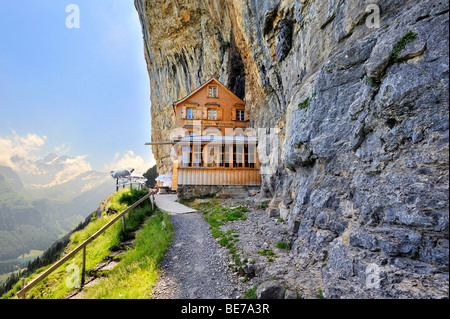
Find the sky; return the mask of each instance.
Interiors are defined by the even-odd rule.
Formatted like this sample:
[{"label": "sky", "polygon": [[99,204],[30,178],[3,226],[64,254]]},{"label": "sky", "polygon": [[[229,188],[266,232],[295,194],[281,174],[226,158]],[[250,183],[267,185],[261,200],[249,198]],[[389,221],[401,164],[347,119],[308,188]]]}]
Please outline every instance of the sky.
[{"label": "sky", "polygon": [[[155,163],[150,146],[143,145],[151,140],[150,86],[144,54],[142,33],[138,15],[134,6],[134,0],[0,0],[0,165],[11,166],[16,169],[26,169],[26,164],[52,153],[68,156],[78,161],[79,169],[105,171],[122,166],[135,167],[137,173],[143,173]],[[73,8],[72,3],[79,9],[79,15]]]}]

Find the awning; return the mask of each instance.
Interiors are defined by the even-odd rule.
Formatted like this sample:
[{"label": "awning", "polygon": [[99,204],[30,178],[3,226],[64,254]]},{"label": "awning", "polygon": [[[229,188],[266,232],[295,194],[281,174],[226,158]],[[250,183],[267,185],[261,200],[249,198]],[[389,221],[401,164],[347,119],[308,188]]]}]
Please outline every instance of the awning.
[{"label": "awning", "polygon": [[179,137],[181,138],[175,140],[176,143],[181,142],[181,143],[185,142],[210,143],[208,142],[227,143],[257,143],[258,141],[256,137],[238,136],[228,136],[208,135],[205,135],[201,136],[191,136]]}]

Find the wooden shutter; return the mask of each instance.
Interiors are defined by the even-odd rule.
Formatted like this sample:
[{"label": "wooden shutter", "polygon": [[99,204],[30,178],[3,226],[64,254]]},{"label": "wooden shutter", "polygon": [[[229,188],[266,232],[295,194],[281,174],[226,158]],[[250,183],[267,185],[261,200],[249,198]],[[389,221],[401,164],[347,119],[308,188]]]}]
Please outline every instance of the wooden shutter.
[{"label": "wooden shutter", "polygon": [[232,121],[236,121],[236,109],[234,106],[231,110],[232,114],[231,112],[231,117]]},{"label": "wooden shutter", "polygon": [[182,119],[186,119],[187,111],[187,110],[186,106],[182,106],[181,111],[181,117]]},{"label": "wooden shutter", "polygon": [[219,107],[217,110],[217,120],[223,120],[223,109]]},{"label": "wooden shutter", "polygon": [[244,110],[245,116],[245,121],[249,121],[249,116],[247,112],[245,111]]},{"label": "wooden shutter", "polygon": [[206,119],[208,118],[207,107],[203,107],[202,110],[202,119]]}]

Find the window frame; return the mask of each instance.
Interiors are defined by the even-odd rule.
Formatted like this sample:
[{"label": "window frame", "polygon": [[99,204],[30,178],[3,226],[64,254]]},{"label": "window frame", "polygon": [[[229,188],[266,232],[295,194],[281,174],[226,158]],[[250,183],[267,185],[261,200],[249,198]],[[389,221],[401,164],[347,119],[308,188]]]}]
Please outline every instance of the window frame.
[{"label": "window frame", "polygon": [[[217,108],[207,108],[207,119],[209,120],[213,120],[217,121],[218,117],[218,115]],[[214,118],[211,118],[210,116],[210,112],[213,112],[214,114]]]},{"label": "window frame", "polygon": [[241,109],[236,109],[236,120],[239,121],[245,121],[245,110]]},{"label": "window frame", "polygon": [[245,145],[243,144],[237,143],[233,145],[233,167],[236,168],[241,168],[245,167]]},{"label": "window frame", "polygon": [[[218,86],[216,85],[211,85],[209,86],[208,87],[208,97],[213,98],[218,98]],[[213,92],[215,94],[210,94]]]},{"label": "window frame", "polygon": [[257,153],[256,144],[248,144],[247,147],[247,157],[246,166],[250,168],[256,168],[256,161]]},{"label": "window frame", "polygon": [[192,157],[192,167],[203,167],[202,153],[203,151],[202,145],[198,144],[194,144],[193,146]]},{"label": "window frame", "polygon": [[186,119],[197,119],[197,108],[193,107],[187,107],[186,110]]},{"label": "window frame", "polygon": [[182,152],[181,163],[181,167],[191,167],[192,163],[192,147],[190,146],[182,146]]}]

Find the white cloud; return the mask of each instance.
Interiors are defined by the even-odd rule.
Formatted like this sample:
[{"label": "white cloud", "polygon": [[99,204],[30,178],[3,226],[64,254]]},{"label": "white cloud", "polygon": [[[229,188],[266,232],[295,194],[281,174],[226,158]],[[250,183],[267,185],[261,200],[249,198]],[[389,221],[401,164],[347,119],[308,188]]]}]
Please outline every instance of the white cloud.
[{"label": "white cloud", "polygon": [[[86,161],[87,155],[83,155],[72,158],[65,156],[60,157],[56,155],[49,161],[43,159],[42,155],[44,151],[43,148],[47,141],[47,137],[31,133],[21,136],[12,130],[12,135],[7,137],[0,137],[0,165],[6,166],[10,167],[18,173],[25,184],[30,187],[48,187],[58,185],[66,182],[74,178],[79,175],[92,170],[90,163]],[[63,151],[65,146],[67,151],[67,145],[63,144],[53,149]]]},{"label": "white cloud", "polygon": [[62,163],[63,169],[57,172],[55,176],[55,180],[51,183],[54,185],[61,184],[70,180],[81,174],[92,170],[91,165],[85,160],[88,155],[82,155],[75,158],[69,158],[65,159]]},{"label": "white cloud", "polygon": [[48,137],[29,133],[25,136],[20,136],[14,131],[12,130],[13,136],[4,138],[0,136],[0,165],[8,166],[17,171],[24,171],[30,173],[37,171],[34,161],[39,158],[36,154],[45,143]]},{"label": "white cloud", "polygon": [[54,147],[54,151],[58,153],[59,154],[63,154],[67,153],[70,149],[70,147],[65,144],[67,143],[63,143],[63,144]]},{"label": "white cloud", "polygon": [[145,161],[141,156],[137,155],[131,150],[127,150],[124,154],[116,153],[113,160],[108,164],[104,165],[105,170],[111,171],[111,170],[122,167],[131,167],[135,169],[133,174],[142,174],[146,172],[149,168],[156,164],[155,160],[153,158],[149,161]]}]

